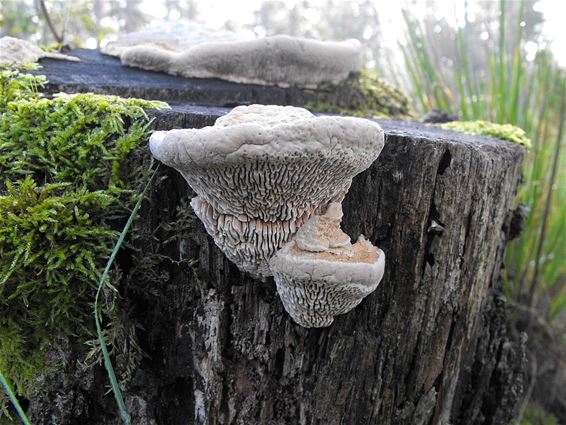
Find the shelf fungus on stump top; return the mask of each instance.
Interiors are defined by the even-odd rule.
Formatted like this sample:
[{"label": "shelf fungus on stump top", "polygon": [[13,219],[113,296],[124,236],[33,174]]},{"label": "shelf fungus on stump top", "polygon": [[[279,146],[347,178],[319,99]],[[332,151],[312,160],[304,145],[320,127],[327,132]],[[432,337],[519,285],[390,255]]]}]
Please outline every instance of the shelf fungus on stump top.
[{"label": "shelf fungus on stump top", "polygon": [[342,213],[341,203],[331,203],[323,216],[315,215],[300,228],[294,238],[272,257],[270,265],[283,305],[295,322],[304,327],[321,327],[328,326],[334,321],[334,316],[346,313],[354,308],[368,295],[376,289],[383,276],[385,258],[383,252],[374,246],[361,235],[356,243],[352,245],[349,237],[340,228]]},{"label": "shelf fungus on stump top", "polygon": [[347,117],[316,117],[305,109],[289,106],[253,105],[237,107],[216,121],[215,125],[201,129],[185,129],[154,133],[150,140],[150,149],[156,158],[180,172],[198,196],[190,204],[224,254],[241,269],[260,279],[272,275],[268,262],[271,257],[294,236],[296,232],[312,215],[324,213],[330,202],[341,202],[349,188],[353,177],[369,167],[379,154],[384,144],[383,132],[379,125],[369,120]]},{"label": "shelf fungus on stump top", "polygon": [[327,42],[284,35],[279,35],[255,40],[215,42],[204,42],[190,47],[180,52],[156,45],[142,45],[126,48],[119,54],[123,65],[172,74],[188,78],[217,78],[238,83],[273,85],[284,87],[295,86],[310,88],[315,88],[322,83],[338,84],[346,80],[350,74],[360,72],[362,66],[361,43],[354,39],[338,42]]},{"label": "shelf fungus on stump top", "polygon": [[28,41],[8,36],[0,38],[0,67],[15,67],[37,62],[43,58],[48,58],[71,61],[80,62],[79,58],[55,52],[48,52],[43,50],[38,46]]}]

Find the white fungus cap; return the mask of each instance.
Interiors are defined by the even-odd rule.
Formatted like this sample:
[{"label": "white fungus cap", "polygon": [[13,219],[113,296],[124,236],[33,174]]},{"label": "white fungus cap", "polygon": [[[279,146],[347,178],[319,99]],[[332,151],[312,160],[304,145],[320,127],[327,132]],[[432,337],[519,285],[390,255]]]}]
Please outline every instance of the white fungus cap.
[{"label": "white fungus cap", "polygon": [[313,213],[323,210],[331,201],[341,201],[355,175],[366,169],[378,156],[383,146],[384,136],[379,124],[365,119],[344,117],[316,117],[303,108],[276,106],[252,105],[237,107],[211,127],[157,132],[150,137],[150,150],[156,158],[179,171],[198,195],[192,203],[196,213],[227,256],[244,270],[264,276],[271,275],[266,262],[296,231]]},{"label": "white fungus cap", "polygon": [[205,25],[194,22],[190,22],[190,26],[182,22],[175,23],[167,22],[166,25],[158,25],[158,27],[147,30],[125,33],[119,35],[116,40],[110,42],[101,48],[101,52],[107,55],[119,57],[123,52],[132,47],[143,46],[174,52],[182,52],[198,44],[209,42],[221,42],[242,40],[244,38],[250,38],[247,34],[225,30],[221,30],[210,28]]},{"label": "white fungus cap", "polygon": [[211,42],[200,43],[180,52],[173,51],[168,48],[162,48],[157,45],[141,45],[124,49],[119,56],[123,65],[164,72],[189,78],[218,78],[232,82],[253,84],[309,87],[313,88],[324,82],[337,84],[347,79],[350,74],[360,72],[362,67],[361,43],[354,39],[338,42],[321,41],[283,35],[277,35],[260,39],[239,41]]},{"label": "white fungus cap", "polygon": [[250,105],[236,107],[227,115],[218,119],[214,126],[201,129],[185,129],[154,133],[150,139],[150,148],[153,155],[163,163],[180,171],[197,194],[221,213],[259,218],[266,221],[290,220],[299,217],[307,211],[326,203],[349,186],[351,178],[367,168],[377,157],[383,147],[384,139],[382,128],[375,122],[359,118],[343,117],[316,117],[305,109],[287,106]]},{"label": "white fungus cap", "polygon": [[0,38],[0,66],[7,66],[22,65],[36,62],[40,59],[45,57],[78,62],[80,59],[76,57],[53,52],[48,52],[44,51],[38,46],[28,41],[8,36]]}]

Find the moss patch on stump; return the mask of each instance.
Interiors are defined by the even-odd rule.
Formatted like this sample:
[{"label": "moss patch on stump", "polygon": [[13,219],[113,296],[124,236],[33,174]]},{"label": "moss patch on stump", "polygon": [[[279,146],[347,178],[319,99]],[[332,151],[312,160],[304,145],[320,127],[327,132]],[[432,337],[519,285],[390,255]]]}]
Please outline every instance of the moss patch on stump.
[{"label": "moss patch on stump", "polygon": [[441,124],[440,127],[444,129],[462,132],[469,134],[492,137],[508,141],[519,144],[528,149],[531,149],[531,142],[523,129],[509,124],[500,124],[479,120],[477,121],[455,121]]},{"label": "moss patch on stump", "polygon": [[[58,366],[46,361],[46,354],[57,349],[57,341],[71,337],[80,348],[94,336],[93,305],[97,282],[122,226],[137,198],[136,190],[146,171],[126,170],[126,161],[142,141],[146,141],[149,135],[149,120],[144,109],[166,107],[165,103],[90,94],[64,95],[46,98],[39,92],[46,82],[44,78],[11,71],[0,71],[0,176],[0,285],[0,368],[22,396],[27,396],[39,378]],[[117,284],[119,273],[115,272],[113,284]]]},{"label": "moss patch on stump", "polygon": [[369,71],[365,70],[357,75],[352,75],[342,84],[337,86],[331,85],[323,85],[318,87],[316,91],[312,93],[313,99],[308,102],[305,107],[313,111],[333,113],[354,116],[363,117],[397,119],[410,119],[416,116],[411,106],[411,102],[408,96],[385,81],[373,75]]}]

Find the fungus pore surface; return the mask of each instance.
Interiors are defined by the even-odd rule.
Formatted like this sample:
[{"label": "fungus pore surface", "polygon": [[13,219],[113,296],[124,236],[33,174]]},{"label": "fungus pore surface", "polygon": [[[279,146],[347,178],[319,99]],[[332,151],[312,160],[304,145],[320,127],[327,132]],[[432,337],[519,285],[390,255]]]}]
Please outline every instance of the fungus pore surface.
[{"label": "fungus pore surface", "polygon": [[316,117],[305,109],[287,106],[250,105],[238,107],[216,121],[215,125],[201,129],[185,129],[154,133],[150,140],[150,149],[156,158],[180,172],[198,196],[192,200],[191,205],[209,233],[228,258],[241,269],[257,277],[271,276],[268,261],[296,232],[313,214],[324,213],[329,203],[341,201],[349,188],[353,177],[368,167],[378,156],[383,146],[383,132],[377,123],[364,119],[348,117]]},{"label": "fungus pore surface", "polygon": [[181,52],[173,51],[167,46],[157,44],[136,46],[124,49],[119,56],[123,65],[164,72],[189,78],[217,78],[239,83],[270,85],[277,85],[283,87],[296,86],[314,88],[324,82],[336,84],[345,81],[350,74],[360,72],[362,63],[361,52],[361,44],[356,40],[348,40],[340,42],[326,42],[282,35],[253,40],[199,43]]},{"label": "fungus pore surface", "polygon": [[349,238],[340,228],[342,216],[341,203],[331,203],[323,216],[315,215],[300,228],[294,238],[272,257],[270,264],[281,300],[286,310],[297,324],[306,327],[321,327],[328,326],[334,321],[334,316],[346,313],[358,305],[362,299],[376,289],[383,275],[385,258],[383,252],[374,246],[361,235],[356,243],[352,245]]}]

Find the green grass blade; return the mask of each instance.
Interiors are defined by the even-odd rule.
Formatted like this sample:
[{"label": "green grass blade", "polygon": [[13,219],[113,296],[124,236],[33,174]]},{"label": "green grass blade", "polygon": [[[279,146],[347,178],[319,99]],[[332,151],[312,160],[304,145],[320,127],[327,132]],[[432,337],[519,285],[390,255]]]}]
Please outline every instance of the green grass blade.
[{"label": "green grass blade", "polygon": [[554,146],[552,165],[550,171],[550,177],[545,201],[539,240],[536,252],[535,261],[535,267],[533,276],[529,290],[529,304],[533,307],[535,291],[539,283],[539,276],[545,239],[551,208],[553,190],[552,189],[557,177],[561,148],[562,147],[564,122],[566,119],[566,78],[562,82],[561,94],[560,98],[562,99],[559,116],[559,125],[556,144]]},{"label": "green grass blade", "polygon": [[12,404],[21,420],[24,425],[32,425],[24,412],[17,399],[11,388],[1,371],[0,372],[0,382],[4,388]]},{"label": "green grass blade", "polygon": [[524,27],[522,24],[524,17],[524,2],[520,3],[518,32],[514,41],[512,71],[512,85],[510,105],[509,109],[510,113],[509,120],[513,125],[517,125],[519,100],[521,89],[520,82],[521,84],[523,64],[521,53],[521,40],[523,39]]},{"label": "green grass blade", "polygon": [[405,59],[406,67],[410,80],[413,85],[413,93],[417,98],[418,104],[421,109],[426,111],[430,110],[428,102],[424,93],[425,88],[423,84],[421,84],[422,80],[418,77],[414,66],[408,53],[403,46],[400,46]]},{"label": "green grass blade", "polygon": [[[456,82],[458,91],[458,95],[460,104],[461,119],[465,121],[470,119],[467,108],[466,100],[467,96],[463,81],[465,72],[456,72]],[[466,57],[466,53],[464,52],[463,33],[462,29],[458,29],[457,34],[458,43],[458,47],[461,58]],[[463,64],[464,68],[466,65],[464,62]]]},{"label": "green grass blade", "polygon": [[500,0],[500,10],[499,33],[499,90],[498,105],[499,105],[497,122],[501,123],[505,123],[505,92],[506,78],[505,76],[506,72],[505,67],[506,63],[505,58],[505,27],[506,5],[506,0]]},{"label": "green grass blade", "polygon": [[107,346],[103,334],[98,302],[101,291],[104,285],[105,285],[113,290],[117,290],[108,283],[108,276],[109,272],[130,228],[145,197],[146,192],[151,185],[157,173],[158,167],[157,167],[144,188],[127,221],[123,229],[111,254],[107,264],[100,278],[99,284],[95,299],[94,310],[97,333],[103,355],[105,367],[108,373],[113,393],[117,403],[122,421],[127,425],[131,425],[131,419],[124,402],[111,361]]}]

